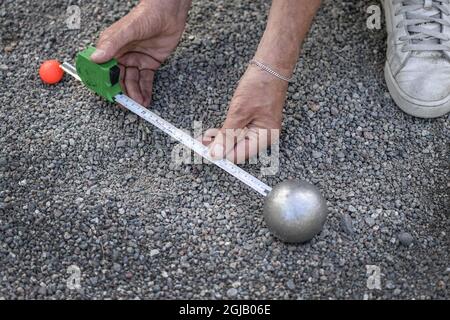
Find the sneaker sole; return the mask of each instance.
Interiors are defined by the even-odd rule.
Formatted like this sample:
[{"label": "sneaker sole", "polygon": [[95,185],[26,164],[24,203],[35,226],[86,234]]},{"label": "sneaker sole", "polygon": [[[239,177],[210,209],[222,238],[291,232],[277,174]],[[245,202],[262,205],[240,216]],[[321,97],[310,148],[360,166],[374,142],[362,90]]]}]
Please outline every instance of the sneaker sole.
[{"label": "sneaker sole", "polygon": [[384,70],[387,86],[391,95],[393,99],[401,110],[410,115],[421,118],[436,118],[444,115],[450,112],[450,96],[438,101],[432,102],[428,102],[415,99],[407,95],[398,85],[394,78],[388,63],[386,63]]}]

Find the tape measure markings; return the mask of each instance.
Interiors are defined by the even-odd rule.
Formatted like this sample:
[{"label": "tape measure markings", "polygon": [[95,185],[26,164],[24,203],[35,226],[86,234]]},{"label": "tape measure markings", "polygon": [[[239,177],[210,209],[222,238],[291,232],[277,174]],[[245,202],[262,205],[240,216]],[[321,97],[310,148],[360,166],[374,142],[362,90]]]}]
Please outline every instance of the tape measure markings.
[{"label": "tape measure markings", "polygon": [[[192,137],[188,134],[174,126],[151,111],[139,104],[129,97],[123,94],[119,94],[114,97],[115,101],[123,106],[127,109],[150,123],[204,158],[213,163],[238,179],[265,197],[271,192],[272,188],[236,165],[227,159],[213,160],[209,157],[208,148],[199,141]],[[76,70],[71,64],[65,62],[60,66],[63,70],[81,82]]]}]

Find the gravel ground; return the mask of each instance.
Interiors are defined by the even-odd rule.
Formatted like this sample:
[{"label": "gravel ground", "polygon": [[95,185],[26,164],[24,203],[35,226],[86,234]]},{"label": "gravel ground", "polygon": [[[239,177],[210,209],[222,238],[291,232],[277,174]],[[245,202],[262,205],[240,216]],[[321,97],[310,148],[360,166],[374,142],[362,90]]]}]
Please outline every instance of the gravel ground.
[{"label": "gravel ground", "polygon": [[[292,177],[308,180],[318,186],[327,197],[330,213],[324,232],[305,245],[285,245],[271,236],[262,219],[262,198],[231,177],[210,165],[173,166],[169,160],[175,142],[132,115],[107,104],[69,77],[56,86],[42,85],[37,73],[40,62],[50,58],[72,61],[76,52],[95,41],[100,31],[128,11],[136,1],[70,1],[82,8],[81,30],[67,30],[64,20],[68,1],[7,1],[0,1],[0,21],[2,37],[0,62],[0,299],[35,298],[245,298],[448,299],[450,270],[449,253],[449,152],[450,122],[448,116],[433,120],[416,119],[401,112],[394,104],[387,91],[382,72],[385,58],[385,31],[367,31],[365,8],[374,1],[325,1],[306,43],[286,105],[278,175],[261,178],[272,185]],[[187,30],[179,48],[157,75],[153,109],[179,127],[190,129],[193,120],[202,120],[205,128],[219,125],[224,118],[228,100],[254,51],[264,27],[269,1],[201,1],[194,1]],[[66,285],[70,265],[81,269],[81,289],[71,289]],[[380,290],[368,285],[367,268],[370,264],[380,267]],[[247,169],[256,175],[261,171],[258,165],[246,165]]]}]

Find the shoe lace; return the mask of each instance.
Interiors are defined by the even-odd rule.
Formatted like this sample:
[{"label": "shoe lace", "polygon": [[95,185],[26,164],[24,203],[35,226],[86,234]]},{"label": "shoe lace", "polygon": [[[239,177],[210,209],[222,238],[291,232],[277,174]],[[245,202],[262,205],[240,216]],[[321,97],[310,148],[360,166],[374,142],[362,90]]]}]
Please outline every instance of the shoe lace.
[{"label": "shoe lace", "polygon": [[409,51],[450,51],[450,45],[442,42],[450,41],[450,36],[444,33],[444,27],[450,27],[450,22],[444,19],[450,14],[450,0],[393,0],[393,4],[402,4],[394,15],[404,15],[404,18],[397,27],[406,27],[409,35],[399,37],[399,40],[405,42],[405,46],[401,49],[406,52]]}]

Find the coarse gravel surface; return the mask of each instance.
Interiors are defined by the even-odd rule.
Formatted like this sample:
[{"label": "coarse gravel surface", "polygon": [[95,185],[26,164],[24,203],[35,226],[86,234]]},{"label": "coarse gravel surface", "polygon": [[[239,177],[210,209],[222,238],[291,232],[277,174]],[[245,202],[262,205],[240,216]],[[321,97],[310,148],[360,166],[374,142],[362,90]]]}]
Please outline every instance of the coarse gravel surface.
[{"label": "coarse gravel surface", "polygon": [[[174,166],[170,159],[175,142],[136,117],[101,100],[67,75],[57,86],[42,85],[37,71],[42,60],[53,58],[73,62],[75,53],[96,41],[99,32],[129,11],[136,1],[20,1],[0,0],[0,266],[0,298],[9,299],[191,298],[384,299],[448,299],[450,270],[449,249],[449,166],[450,116],[432,120],[417,119],[400,112],[388,94],[383,75],[386,32],[366,29],[366,9],[373,1],[325,1],[307,40],[287,99],[280,150],[280,171],[276,176],[260,177],[271,186],[289,178],[306,179],[319,187],[327,198],[330,212],[324,231],[306,245],[287,245],[273,238],[262,221],[262,198],[232,177],[209,164]],[[191,129],[194,120],[203,121],[203,128],[218,126],[225,117],[227,105],[265,27],[269,1],[196,1],[191,11],[188,26],[178,49],[158,73],[152,109],[180,128]],[[81,6],[81,29],[69,31],[65,24],[68,3]],[[80,288],[66,285],[73,267],[81,272]],[[380,267],[380,288],[367,271]],[[243,166],[257,176],[261,165]]]}]

